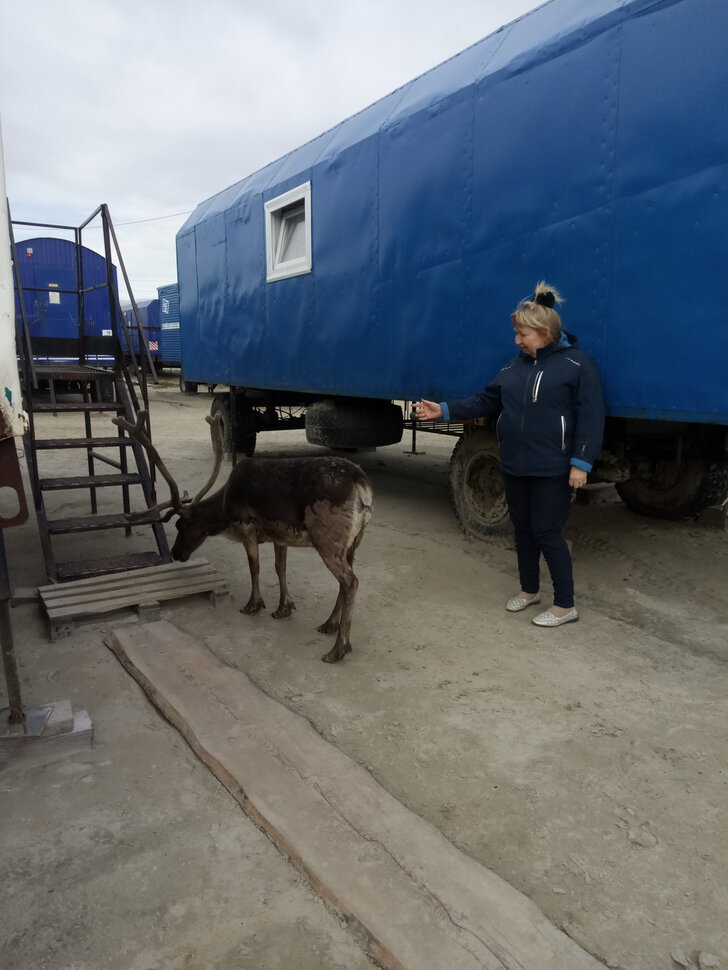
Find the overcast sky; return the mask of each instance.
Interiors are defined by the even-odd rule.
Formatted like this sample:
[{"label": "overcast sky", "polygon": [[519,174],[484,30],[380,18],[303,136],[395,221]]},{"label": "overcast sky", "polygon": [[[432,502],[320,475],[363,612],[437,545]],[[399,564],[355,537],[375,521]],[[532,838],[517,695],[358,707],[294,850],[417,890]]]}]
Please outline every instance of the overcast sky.
[{"label": "overcast sky", "polygon": [[[176,280],[175,234],[190,210],[203,200],[315,136],[541,3],[537,0],[296,0],[0,0],[0,105],[8,195],[13,219],[79,225],[103,202],[108,203],[136,298],[156,297],[156,287]],[[100,231],[84,233],[84,244],[99,249]],[[16,239],[45,234],[17,227]]]}]

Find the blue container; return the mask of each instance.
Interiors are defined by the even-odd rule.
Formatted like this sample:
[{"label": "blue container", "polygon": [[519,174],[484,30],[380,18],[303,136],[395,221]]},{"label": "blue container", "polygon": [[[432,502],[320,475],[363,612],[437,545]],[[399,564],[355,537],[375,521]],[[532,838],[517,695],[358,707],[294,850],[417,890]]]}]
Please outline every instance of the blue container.
[{"label": "blue container", "polygon": [[179,367],[181,363],[180,332],[179,301],[179,288],[178,283],[158,287],[159,313],[160,328],[159,335],[160,361],[162,366],[170,366]]},{"label": "blue container", "polygon": [[540,278],[552,282],[565,294],[564,324],[601,363],[609,415],[728,424],[728,344],[725,339],[725,259],[728,219],[727,2],[714,0],[552,0],[399,89],[339,125],[199,205],[176,235],[184,375],[191,381],[259,388],[403,400],[465,396],[482,387],[514,350],[509,314]]},{"label": "blue container", "polygon": [[[24,302],[31,338],[79,338],[79,304],[77,292],[80,286],[77,270],[77,248],[75,242],[51,237],[40,237],[16,242],[17,271],[23,291]],[[110,301],[107,280],[106,260],[96,252],[82,246],[82,263],[83,288],[101,287],[84,294],[83,311],[83,331],[86,336],[109,336],[112,331]],[[16,287],[16,316],[21,320],[19,300]],[[113,280],[116,285],[116,267],[112,267]]]},{"label": "blue container", "polygon": [[[159,299],[140,300],[136,302],[145,342],[152,357],[156,359],[159,355],[159,328],[160,324],[159,311]],[[140,353],[139,333],[135,313],[130,303],[124,303],[122,307],[123,316],[130,334],[133,351],[137,357]],[[120,336],[122,347],[126,349],[127,345],[126,336],[122,328]]]}]

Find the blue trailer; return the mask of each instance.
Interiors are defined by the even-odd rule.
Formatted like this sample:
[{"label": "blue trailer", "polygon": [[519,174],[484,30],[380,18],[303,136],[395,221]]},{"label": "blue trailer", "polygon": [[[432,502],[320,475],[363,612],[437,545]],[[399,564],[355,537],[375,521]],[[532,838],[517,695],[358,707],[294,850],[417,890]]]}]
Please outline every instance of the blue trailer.
[{"label": "blue trailer", "polygon": [[[37,359],[62,358],[65,354],[65,341],[78,339],[81,329],[93,345],[93,338],[109,336],[112,332],[110,299],[107,287],[107,263],[103,256],[84,246],[78,247],[73,241],[52,237],[37,237],[19,241],[16,245],[17,261],[16,270],[23,292],[24,307],[32,346],[38,348]],[[83,326],[79,327],[79,289],[83,289],[82,312]],[[21,321],[21,309],[16,286],[16,318]],[[117,281],[116,267],[112,267],[114,287]],[[88,359],[97,359],[91,352]]]},{"label": "blue trailer", "polygon": [[[140,338],[139,329],[135,312],[132,303],[123,303],[121,308],[134,355],[139,356],[148,353],[156,365],[159,360],[159,343],[160,329],[159,300],[155,298],[135,301],[137,308],[143,336],[143,342],[140,347]],[[120,335],[122,347],[125,351],[128,346],[126,334],[122,328]]]},{"label": "blue trailer", "polygon": [[[616,483],[624,501],[637,511],[671,517],[691,516],[725,498],[728,487],[728,343],[725,339],[725,260],[728,219],[728,3],[713,0],[551,0],[311,141],[200,204],[176,235],[183,369],[188,381],[229,385],[233,394],[214,398],[213,407],[227,418],[232,444],[249,451],[260,428],[292,425],[281,418],[301,407],[309,441],[332,447],[387,444],[399,439],[406,416],[394,402],[464,396],[480,389],[514,351],[508,315],[539,279],[548,279],[565,294],[564,325],[600,363],[609,415],[598,475]],[[459,438],[450,466],[455,510],[467,531],[484,535],[507,527],[493,428],[467,426]]]}]

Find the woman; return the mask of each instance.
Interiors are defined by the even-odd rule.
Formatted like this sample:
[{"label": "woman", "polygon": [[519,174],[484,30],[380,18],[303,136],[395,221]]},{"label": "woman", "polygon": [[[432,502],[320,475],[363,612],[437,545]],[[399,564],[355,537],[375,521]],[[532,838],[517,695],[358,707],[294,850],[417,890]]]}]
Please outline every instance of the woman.
[{"label": "woman", "polygon": [[555,289],[541,281],[531,297],[521,302],[511,318],[520,355],[510,360],[483,390],[469,398],[438,403],[422,399],[413,406],[417,420],[439,419],[461,421],[481,417],[497,418],[497,430],[506,498],[514,529],[521,590],[506,603],[508,612],[517,612],[539,603],[539,561],[542,553],[551,575],[554,592],[554,605],[531,620],[538,626],[553,627],[576,621],[571,556],[562,532],[570,507],[572,490],[584,486],[601,447],[604,421],[604,406],[599,372],[593,358],[577,348],[577,338],[561,329],[561,319],[554,306],[563,301]]}]

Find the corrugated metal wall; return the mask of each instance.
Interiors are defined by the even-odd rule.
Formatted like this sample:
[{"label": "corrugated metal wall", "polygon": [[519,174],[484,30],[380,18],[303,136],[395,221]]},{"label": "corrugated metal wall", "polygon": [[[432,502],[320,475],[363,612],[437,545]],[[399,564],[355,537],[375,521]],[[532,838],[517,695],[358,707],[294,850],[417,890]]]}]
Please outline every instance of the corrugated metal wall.
[{"label": "corrugated metal wall", "polygon": [[177,283],[158,287],[159,315],[159,341],[160,357],[162,365],[179,366],[181,362],[179,300],[179,288]]}]

